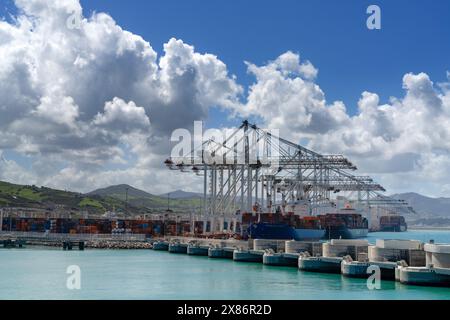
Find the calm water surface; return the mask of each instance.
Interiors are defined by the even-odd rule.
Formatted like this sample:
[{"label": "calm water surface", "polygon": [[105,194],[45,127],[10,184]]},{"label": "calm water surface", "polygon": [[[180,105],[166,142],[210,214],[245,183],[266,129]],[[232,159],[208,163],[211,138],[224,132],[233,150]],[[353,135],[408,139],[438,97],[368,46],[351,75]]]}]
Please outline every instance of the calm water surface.
[{"label": "calm water surface", "polygon": [[[366,280],[345,278],[340,275],[309,273],[299,271],[295,268],[265,266],[259,263],[237,263],[230,260],[219,260],[147,250],[125,250],[117,251],[109,250],[63,251],[58,249],[0,249],[0,299],[450,299],[450,289],[410,286],[383,280],[381,290],[367,290]],[[373,243],[377,238],[394,239],[415,239],[425,241],[433,239],[437,242],[450,243],[450,231],[409,231],[405,233],[372,233],[368,239]],[[81,290],[68,290],[66,286],[67,277],[66,270],[69,265],[78,265],[81,269]]]}]

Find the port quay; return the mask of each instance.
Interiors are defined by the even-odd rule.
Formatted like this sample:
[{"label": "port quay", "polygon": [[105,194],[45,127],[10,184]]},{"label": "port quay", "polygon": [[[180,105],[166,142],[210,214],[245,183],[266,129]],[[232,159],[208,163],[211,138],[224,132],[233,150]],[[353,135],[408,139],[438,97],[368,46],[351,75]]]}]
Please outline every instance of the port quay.
[{"label": "port quay", "polygon": [[[153,250],[167,250],[168,252],[207,256],[211,258],[229,258],[235,261],[258,262],[268,265],[296,267],[304,271],[338,273],[351,277],[367,278],[372,269],[379,270],[381,278],[408,284],[440,286],[450,286],[450,244],[424,243],[412,240],[377,240],[375,245],[369,245],[368,241],[354,238],[363,238],[367,233],[357,233],[362,230],[380,230],[381,216],[395,216],[414,211],[407,203],[382,195],[385,189],[370,177],[351,174],[358,168],[342,155],[322,155],[284,139],[245,121],[238,129],[220,143],[205,140],[200,150],[193,150],[188,156],[167,159],[165,163],[169,169],[203,175],[204,183],[203,213],[206,217],[203,227],[213,234],[236,233],[236,212],[250,212],[258,220],[251,220],[248,243],[232,241],[229,246],[223,241],[212,243],[201,239],[161,241],[151,243]],[[316,235],[311,225],[302,224],[290,241],[269,239],[273,236],[282,239],[282,233],[275,230],[275,222],[287,223],[287,216],[292,221],[292,216],[317,216],[329,212],[332,195],[345,194],[345,196],[335,196],[336,202],[331,206],[338,209],[337,217],[363,212],[367,224],[346,225],[343,233],[341,221],[322,219],[324,234],[319,233],[319,238],[328,237],[328,242],[317,242],[300,241]],[[253,235],[252,230],[255,225],[264,223],[262,232]],[[237,156],[236,151],[239,144],[244,153]],[[357,199],[350,200],[354,193]],[[260,234],[266,239],[257,239]],[[342,199],[346,204],[338,203]],[[397,231],[403,231],[399,225]]]},{"label": "port quay", "polygon": [[[384,188],[369,177],[353,175],[357,167],[341,155],[322,155],[283,139],[244,121],[228,139],[219,144],[205,141],[201,149],[201,157],[195,156],[196,149],[184,157],[167,159],[164,164],[175,174],[193,174],[202,176],[204,190],[201,214],[175,218],[171,213],[124,219],[103,217],[71,219],[48,213],[42,214],[23,210],[20,214],[11,209],[2,209],[0,238],[4,248],[23,248],[29,246],[45,246],[61,248],[66,251],[93,249],[149,249],[171,253],[207,257],[211,259],[229,259],[237,262],[252,262],[272,266],[293,267],[306,272],[341,274],[345,277],[396,281],[408,285],[450,287],[450,244],[427,242],[411,239],[378,239],[372,244],[366,238],[369,232],[386,230],[401,233],[407,230],[401,219],[387,219],[396,223],[382,223],[386,217],[395,218],[414,211],[407,203],[383,195]],[[238,162],[235,145],[241,142],[244,146],[243,162]],[[273,139],[277,140],[277,152],[270,151]],[[271,161],[271,156],[276,157],[276,167]],[[226,161],[210,161],[219,157]],[[255,145],[263,146],[252,151]],[[209,162],[203,159],[209,154]],[[234,158],[228,157],[230,151]]]},{"label": "port quay", "polygon": [[415,240],[377,240],[375,244],[370,244],[366,239],[333,239],[329,241],[310,241],[255,239],[244,240],[226,239],[214,239],[170,236],[158,239],[147,239],[142,235],[91,235],[87,234],[71,235],[44,235],[39,233],[25,232],[1,232],[0,237],[5,248],[22,248],[28,246],[52,246],[59,247],[65,250],[85,250],[85,244],[90,243],[89,248],[128,249],[150,249],[156,251],[163,251],[174,254],[182,254],[194,256],[202,256],[212,259],[230,259],[237,263],[242,262],[261,263],[268,266],[291,267],[297,268],[301,271],[310,272],[341,274],[345,277],[356,278],[368,278],[377,272],[382,280],[398,281],[403,284],[412,285],[450,287],[450,244],[425,243]]},{"label": "port quay", "polygon": [[303,271],[326,273],[341,273],[344,277],[368,278],[375,266],[383,280],[398,281],[405,284],[439,286],[450,286],[450,245],[446,244],[423,243],[419,241],[409,240],[377,240],[376,245],[369,245],[368,240],[350,240],[334,239],[328,242],[318,242],[257,239],[246,242],[233,240],[204,240],[173,237],[169,240],[158,240],[152,242],[152,249],[172,253],[208,257],[214,259],[231,259],[237,262],[249,262],[262,263],[266,265],[293,267]]}]

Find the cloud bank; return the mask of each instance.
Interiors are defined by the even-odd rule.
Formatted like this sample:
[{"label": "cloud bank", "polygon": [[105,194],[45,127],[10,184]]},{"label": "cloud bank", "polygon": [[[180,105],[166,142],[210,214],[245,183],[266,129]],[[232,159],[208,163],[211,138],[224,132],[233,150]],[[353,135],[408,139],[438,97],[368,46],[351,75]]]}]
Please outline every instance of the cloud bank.
[{"label": "cloud bank", "polygon": [[[244,96],[244,89],[228,71],[226,65],[215,55],[196,52],[194,47],[178,39],[169,39],[160,57],[148,42],[138,35],[122,29],[107,13],[95,13],[89,17],[81,16],[82,9],[78,0],[51,1],[39,0],[15,0],[19,12],[12,22],[0,21],[0,155],[0,179],[27,184],[42,184],[60,188],[84,191],[110,184],[129,183],[155,193],[181,188],[190,189],[195,178],[186,175],[181,178],[161,166],[162,161],[170,152],[169,136],[175,128],[191,128],[195,120],[206,120],[209,108],[218,107],[237,117],[255,116],[262,120],[261,126],[280,129],[282,135],[323,153],[341,153],[355,161],[362,171],[374,174],[387,187],[395,191],[410,189],[432,195],[444,195],[450,191],[450,82],[434,84],[426,73],[405,74],[402,81],[404,95],[382,105],[376,93],[362,92],[356,115],[350,115],[343,101],[328,102],[324,93],[316,82],[318,71],[310,61],[303,61],[298,53],[288,51],[261,67],[246,61],[248,72],[255,80]],[[28,168],[4,156],[7,149],[30,159],[31,164]],[[72,26],[70,17],[80,17]]]},{"label": "cloud bank", "polygon": [[[0,165],[0,179],[7,179],[23,183],[35,183],[82,190],[124,180],[142,187],[160,184],[166,177],[155,170],[161,162],[159,156],[169,153],[168,137],[173,130],[180,127],[189,128],[195,120],[205,119],[210,106],[228,108],[237,102],[242,89],[228,73],[225,64],[214,55],[196,53],[193,47],[175,39],[170,39],[164,46],[164,55],[159,57],[148,42],[141,37],[123,29],[107,14],[95,13],[89,18],[81,16],[82,8],[77,0],[52,1],[36,0],[16,0],[18,14],[13,24],[0,20],[0,150],[13,149],[21,154],[34,157],[33,168],[28,176],[21,174],[26,168],[14,167],[4,160]],[[53,165],[41,167],[42,158]],[[130,164],[124,168],[110,169],[125,163]],[[74,15],[79,18],[78,24],[72,22]]]},{"label": "cloud bank", "polygon": [[[362,171],[373,174],[389,188],[416,191],[432,195],[448,195],[450,176],[450,82],[434,84],[426,73],[414,74],[408,73],[403,76],[404,96],[399,98],[392,97],[388,103],[381,104],[377,93],[363,92],[359,101],[357,115],[350,115],[343,101],[327,102],[324,93],[314,81],[317,70],[304,75],[299,55],[288,52],[264,66],[249,64],[248,71],[256,77],[256,82],[251,86],[247,103],[241,114],[258,114],[269,127],[279,128],[282,134],[296,141],[306,141],[306,146],[319,152],[344,154],[354,160]],[[310,70],[316,70],[311,64]]]}]

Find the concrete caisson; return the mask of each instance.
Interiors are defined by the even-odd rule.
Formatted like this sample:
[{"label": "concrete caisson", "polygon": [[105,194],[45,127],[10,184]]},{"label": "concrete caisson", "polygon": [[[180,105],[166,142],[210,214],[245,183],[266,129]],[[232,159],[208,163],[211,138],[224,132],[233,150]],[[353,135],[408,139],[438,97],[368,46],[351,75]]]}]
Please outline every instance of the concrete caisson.
[{"label": "concrete caisson", "polygon": [[358,254],[363,253],[367,253],[368,244],[368,240],[340,240],[334,239],[329,242],[323,244],[323,257],[341,257],[349,255],[352,259],[357,260]]},{"label": "concrete caisson", "polygon": [[263,250],[270,249],[276,252],[284,252],[285,250],[285,240],[281,240],[261,239],[255,239],[253,242],[253,249],[256,250]]}]

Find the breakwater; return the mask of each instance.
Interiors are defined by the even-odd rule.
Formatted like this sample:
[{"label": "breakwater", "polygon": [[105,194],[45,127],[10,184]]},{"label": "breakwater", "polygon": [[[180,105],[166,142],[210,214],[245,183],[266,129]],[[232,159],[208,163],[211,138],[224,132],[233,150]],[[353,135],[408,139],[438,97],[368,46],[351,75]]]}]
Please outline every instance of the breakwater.
[{"label": "breakwater", "polygon": [[[84,242],[84,248],[89,249],[126,249],[130,250],[139,249],[149,249],[153,246],[149,242],[129,241],[111,241],[95,240],[93,241],[88,241]],[[34,246],[45,247],[62,248],[64,242],[50,242],[35,240],[25,242],[24,246]]]},{"label": "breakwater", "polygon": [[78,247],[81,251],[85,248],[106,249],[147,249],[151,248],[151,243],[147,241],[145,235],[137,234],[122,234],[118,235],[108,234],[57,234],[37,232],[0,232],[0,244],[3,243],[3,247],[20,247],[33,246],[60,247],[64,249],[72,250],[72,248]]},{"label": "breakwater", "polygon": [[[385,280],[398,281],[404,284],[413,285],[450,287],[450,244],[435,244],[432,239],[428,244],[415,240],[377,240],[376,245],[370,245],[367,240],[346,240],[334,239],[327,242],[320,242],[268,240],[255,239],[246,242],[240,241],[236,243],[234,247],[208,243],[208,239],[189,239],[177,238],[169,240],[159,240],[152,243],[156,250],[181,254],[205,256],[212,258],[220,258],[231,259],[238,262],[262,263],[266,265],[276,266],[295,267],[302,271],[314,273],[328,273],[341,274],[346,277],[365,278],[378,274],[378,280]],[[233,252],[226,256],[225,252]]]},{"label": "breakwater", "polygon": [[[139,240],[128,234],[127,239],[108,236],[95,238],[91,235],[86,235],[81,250],[85,248],[108,249],[151,249],[191,255],[231,259],[238,262],[254,262],[272,266],[291,266],[303,271],[329,273],[339,273],[346,277],[365,278],[369,276],[368,270],[374,266],[381,269],[381,278],[406,284],[414,284],[435,286],[450,286],[450,246],[431,242],[426,244],[421,241],[404,239],[396,240],[377,240],[375,244],[371,244],[366,240],[332,240],[328,242],[309,242],[270,240],[254,240],[246,241],[230,239],[225,240],[198,238],[170,237],[165,239]],[[60,246],[62,238],[50,239],[48,234],[45,239],[29,239],[26,245],[35,246]],[[15,239],[11,241],[7,241],[8,247],[16,247],[10,243],[19,243],[23,244],[22,240]],[[63,249],[67,244],[68,238],[64,238]],[[75,239],[72,235],[71,242]]]},{"label": "breakwater", "polygon": [[[196,299],[200,300],[219,299],[255,300],[274,299],[285,299],[289,300],[306,299],[316,300],[327,299],[406,299],[450,299],[450,289],[446,288],[406,285],[399,282],[382,280],[380,290],[369,290],[365,279],[345,277],[341,274],[312,273],[298,271],[296,267],[271,266],[259,263],[234,262],[230,259],[214,258],[184,254],[172,254],[165,252],[150,250],[104,250],[66,251],[44,247],[32,247],[21,249],[0,249],[0,284],[0,299],[92,299],[96,300],[109,299]],[[66,285],[68,265],[79,265],[82,271],[82,290],[67,290]],[[450,242],[450,235],[432,231],[432,238]],[[412,233],[409,238],[420,238],[421,233]],[[385,237],[393,237],[389,233]]]}]

